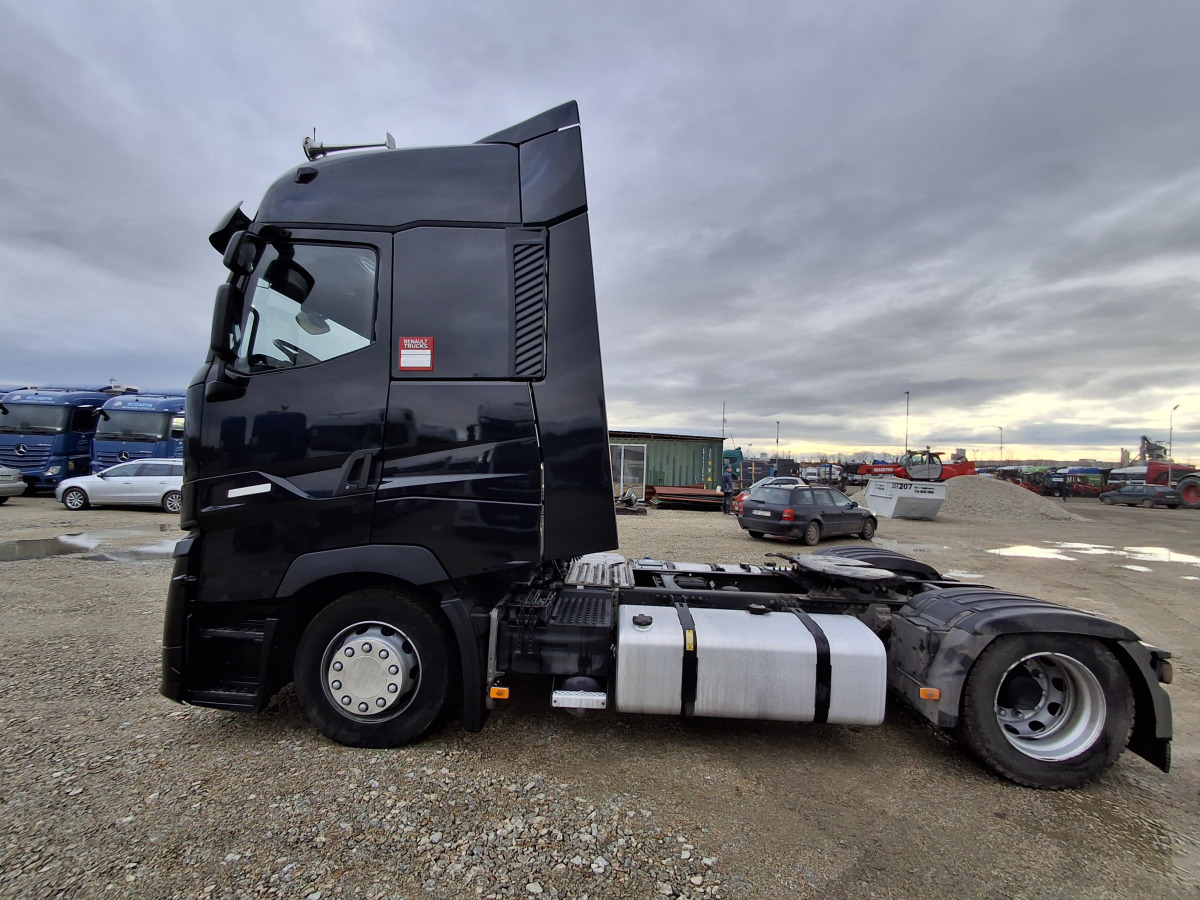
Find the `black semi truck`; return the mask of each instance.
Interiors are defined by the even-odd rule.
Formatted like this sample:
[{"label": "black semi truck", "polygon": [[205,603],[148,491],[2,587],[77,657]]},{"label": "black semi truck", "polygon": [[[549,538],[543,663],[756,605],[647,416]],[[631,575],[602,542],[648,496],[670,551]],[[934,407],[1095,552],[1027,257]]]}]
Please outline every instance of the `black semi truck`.
[{"label": "black semi truck", "polygon": [[187,391],[183,539],[177,545],[164,625],[162,694],[183,703],[256,713],[288,682],[315,727],[346,746],[385,747],[411,742],[450,718],[479,731],[511,673],[545,675],[552,704],[574,710],[609,708],[628,713],[866,724],[882,723],[889,692],[959,737],[987,766],[1018,783],[1047,789],[1078,785],[1101,774],[1127,748],[1166,771],[1170,753],[1169,653],[1142,642],[1127,628],[1074,609],[946,578],[925,564],[867,543],[779,557],[764,565],[629,561],[608,552],[617,546],[579,119],[573,101],[466,146],[407,149],[315,146],[305,141],[307,160],[270,186],[253,220],[235,207],[209,239],[231,274],[217,292],[209,355]]}]

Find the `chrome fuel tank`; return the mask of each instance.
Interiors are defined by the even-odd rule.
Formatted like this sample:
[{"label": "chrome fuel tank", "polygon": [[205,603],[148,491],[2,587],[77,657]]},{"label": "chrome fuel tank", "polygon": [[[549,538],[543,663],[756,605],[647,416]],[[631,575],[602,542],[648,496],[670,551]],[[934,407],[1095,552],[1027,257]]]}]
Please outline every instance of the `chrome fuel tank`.
[{"label": "chrome fuel tank", "polygon": [[886,689],[886,650],[877,636],[864,624],[851,616],[778,612],[754,614],[748,611],[627,605],[620,607],[616,670],[616,708],[628,712],[875,725],[883,721]]}]

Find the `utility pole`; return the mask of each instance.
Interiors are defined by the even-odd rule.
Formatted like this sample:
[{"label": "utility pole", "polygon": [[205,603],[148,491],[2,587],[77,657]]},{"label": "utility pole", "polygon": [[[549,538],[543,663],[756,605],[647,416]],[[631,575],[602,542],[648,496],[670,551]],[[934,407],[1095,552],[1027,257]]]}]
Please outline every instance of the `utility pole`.
[{"label": "utility pole", "polygon": [[725,437],[726,413],[726,404],[724,400],[722,403],[722,416],[721,420],[722,424],[722,429],[721,433],[722,437],[722,443],[724,443]]},{"label": "utility pole", "polygon": [[[776,449],[775,458],[776,464],[776,468],[778,471],[779,462],[779,435],[780,423],[781,422],[777,421]],[[778,474],[777,470],[776,474]]]},{"label": "utility pole", "polygon": [[908,454],[909,416],[910,391],[905,390],[906,404],[906,413],[905,436],[905,442],[904,440],[905,447],[904,451],[906,456]]},{"label": "utility pole", "polygon": [[999,429],[1000,433],[1000,466],[1003,467],[1004,463],[1004,447],[1003,426],[994,426]]}]

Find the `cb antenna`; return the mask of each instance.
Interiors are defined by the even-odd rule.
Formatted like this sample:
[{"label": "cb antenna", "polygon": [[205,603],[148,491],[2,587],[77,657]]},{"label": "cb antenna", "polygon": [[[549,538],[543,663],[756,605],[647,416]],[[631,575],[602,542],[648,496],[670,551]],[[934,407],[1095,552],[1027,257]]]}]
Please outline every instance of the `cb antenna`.
[{"label": "cb antenna", "polygon": [[385,139],[384,143],[368,144],[327,146],[316,143],[316,129],[314,126],[312,138],[304,137],[302,144],[303,150],[307,159],[313,161],[328,154],[341,151],[384,147],[389,150],[396,149],[395,141],[391,133],[385,133]]}]

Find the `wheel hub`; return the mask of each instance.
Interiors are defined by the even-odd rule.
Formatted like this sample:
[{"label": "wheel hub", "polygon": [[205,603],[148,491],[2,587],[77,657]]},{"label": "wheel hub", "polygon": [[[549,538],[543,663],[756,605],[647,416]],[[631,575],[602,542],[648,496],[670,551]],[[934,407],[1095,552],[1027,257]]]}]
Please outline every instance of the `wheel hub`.
[{"label": "wheel hub", "polygon": [[331,702],[345,714],[354,717],[374,717],[394,712],[400,702],[409,697],[419,681],[420,663],[415,647],[401,632],[381,623],[360,623],[344,631],[331,642],[326,653],[324,688]]},{"label": "wheel hub", "polygon": [[1008,670],[997,692],[995,710],[997,721],[1007,741],[1026,756],[1045,761],[1061,761],[1077,755],[1091,746],[1103,730],[1106,714],[1105,698],[1101,685],[1091,670],[1077,660],[1061,654],[1035,654],[1019,661]]}]

